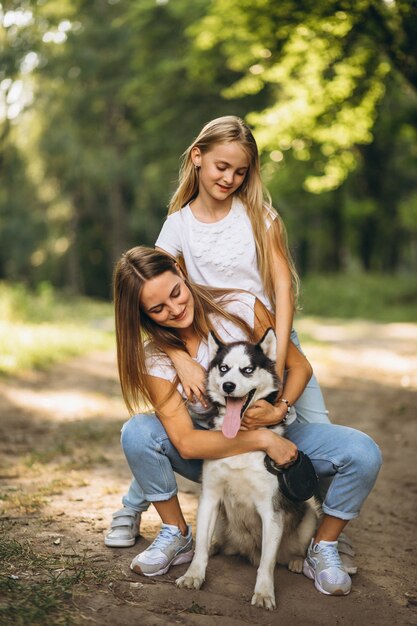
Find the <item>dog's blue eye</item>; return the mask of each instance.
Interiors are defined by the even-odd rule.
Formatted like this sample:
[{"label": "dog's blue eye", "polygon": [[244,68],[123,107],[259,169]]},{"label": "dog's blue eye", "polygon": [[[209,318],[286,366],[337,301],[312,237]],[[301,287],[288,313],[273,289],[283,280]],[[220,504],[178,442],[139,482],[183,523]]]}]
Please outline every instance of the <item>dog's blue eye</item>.
[{"label": "dog's blue eye", "polygon": [[224,373],[228,371],[229,370],[228,366],[227,366],[223,364],[224,365],[220,365],[219,368],[220,372]]},{"label": "dog's blue eye", "polygon": [[248,374],[249,374],[253,373],[254,369],[253,367],[247,367],[242,369],[243,373]]}]

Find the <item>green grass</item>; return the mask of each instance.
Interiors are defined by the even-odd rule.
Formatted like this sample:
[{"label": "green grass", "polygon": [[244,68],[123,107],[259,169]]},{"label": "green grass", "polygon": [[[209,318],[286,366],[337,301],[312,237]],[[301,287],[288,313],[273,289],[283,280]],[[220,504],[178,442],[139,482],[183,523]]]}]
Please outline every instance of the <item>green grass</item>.
[{"label": "green grass", "polygon": [[98,568],[93,559],[84,554],[41,553],[32,549],[29,542],[17,541],[10,536],[11,530],[4,527],[0,532],[0,560],[2,564],[0,575],[0,625],[29,626],[70,626],[80,617],[72,601],[74,594],[89,585],[105,582],[110,576],[104,568]]},{"label": "green grass", "polygon": [[51,323],[71,323],[75,321],[83,321],[96,322],[100,328],[102,320],[113,316],[113,309],[111,303],[90,298],[72,295],[56,290],[48,283],[43,282],[39,284],[35,290],[28,289],[25,285],[18,283],[12,284],[0,281],[0,319],[14,322]]},{"label": "green grass", "polygon": [[114,346],[113,322],[112,304],[87,298],[69,296],[54,290],[47,284],[41,283],[35,292],[19,284],[12,285],[0,282],[0,374],[15,374],[28,369],[45,369],[62,360],[94,350],[107,349]]},{"label": "green grass", "polygon": [[302,309],[301,314],[307,316],[348,319],[356,318],[384,322],[417,322],[417,274],[400,276],[355,274],[321,275],[308,276],[302,279],[301,302]]}]

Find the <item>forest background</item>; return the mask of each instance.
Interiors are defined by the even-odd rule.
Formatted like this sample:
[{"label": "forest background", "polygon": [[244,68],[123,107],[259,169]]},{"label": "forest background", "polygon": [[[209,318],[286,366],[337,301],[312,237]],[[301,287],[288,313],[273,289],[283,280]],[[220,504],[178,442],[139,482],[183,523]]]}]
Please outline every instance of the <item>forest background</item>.
[{"label": "forest background", "polygon": [[[417,355],[417,0],[0,0],[0,562],[0,626],[66,626],[93,621],[101,626],[136,622],[142,624],[237,624],[306,623],[380,626],[415,623],[417,600],[415,574],[415,466]],[[204,123],[225,113],[242,116],[253,128],[261,153],[264,180],[287,227],[290,244],[302,281],[301,308],[295,324],[319,380],[333,421],[359,428],[374,437],[383,451],[384,465],[365,512],[352,530],[359,566],[352,594],[342,602],[322,597],[307,580],[276,568],[282,602],[277,617],[249,607],[255,570],[237,557],[218,557],[209,565],[207,586],[197,593],[175,589],[175,570],[157,581],[141,579],[129,570],[130,559],[156,535],[160,521],[152,508],[143,516],[139,543],[128,550],[109,550],[102,539],[130,477],[119,443],[119,429],[127,417],[118,382],[111,300],[111,278],[115,259],[131,245],[154,244],[178,178],[179,158]],[[180,491],[187,520],[194,525],[198,496]]]},{"label": "forest background", "polygon": [[[281,0],[58,0],[24,0],[0,2],[0,280],[23,282],[32,287],[51,285],[77,293],[109,300],[113,263],[123,250],[138,243],[153,245],[167,211],[167,203],[177,181],[180,155],[206,121],[224,114],[239,114],[253,127],[261,153],[264,180],[287,226],[291,248],[304,284],[321,293],[315,275],[343,274],[346,292],[354,285],[377,300],[382,294],[369,288],[378,283],[382,293],[395,283],[391,299],[415,312],[417,300],[417,98],[417,2],[397,0]],[[337,277],[325,298],[332,315],[332,292],[343,285]]]}]

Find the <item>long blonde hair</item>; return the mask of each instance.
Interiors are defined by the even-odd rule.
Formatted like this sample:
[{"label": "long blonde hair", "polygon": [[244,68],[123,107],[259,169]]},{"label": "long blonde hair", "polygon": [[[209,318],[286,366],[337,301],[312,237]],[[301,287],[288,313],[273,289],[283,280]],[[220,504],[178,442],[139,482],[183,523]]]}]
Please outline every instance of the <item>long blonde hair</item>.
[{"label": "long blonde hair", "polygon": [[[235,116],[225,116],[214,119],[205,125],[197,137],[183,154],[179,176],[179,184],[170,201],[168,215],[176,212],[197,197],[199,189],[199,174],[192,161],[192,151],[196,146],[203,154],[210,151],[216,144],[223,143],[238,142],[249,158],[249,166],[244,181],[235,194],[241,200],[245,207],[252,226],[257,253],[258,265],[264,289],[271,303],[275,308],[275,295],[270,270],[273,260],[267,241],[268,232],[271,232],[275,252],[285,259],[291,274],[293,286],[294,302],[297,302],[299,291],[299,278],[289,250],[286,230],[282,219],[272,206],[270,194],[264,187],[261,176],[258,148],[254,137],[248,126],[239,118]],[[272,223],[267,231],[265,227],[265,221]]]},{"label": "long blonde hair", "polygon": [[[253,339],[253,330],[246,322],[222,309],[221,297],[231,293],[230,290],[208,288],[195,285],[182,275],[174,259],[163,252],[142,246],[137,246],[125,252],[115,266],[113,284],[118,369],[123,398],[129,411],[133,414],[143,402],[152,405],[152,401],[147,384],[147,375],[145,342],[148,338],[157,350],[163,353],[169,348],[175,347],[186,352],[186,347],[175,329],[165,327],[158,324],[143,311],[140,302],[141,293],[144,285],[147,281],[168,271],[182,278],[190,291],[194,301],[194,314],[193,327],[200,339],[206,339],[210,330],[215,330],[209,314],[215,314],[234,323],[245,332],[249,340]],[[172,389],[172,394],[175,389],[177,379]],[[163,397],[161,403],[168,399]]]}]

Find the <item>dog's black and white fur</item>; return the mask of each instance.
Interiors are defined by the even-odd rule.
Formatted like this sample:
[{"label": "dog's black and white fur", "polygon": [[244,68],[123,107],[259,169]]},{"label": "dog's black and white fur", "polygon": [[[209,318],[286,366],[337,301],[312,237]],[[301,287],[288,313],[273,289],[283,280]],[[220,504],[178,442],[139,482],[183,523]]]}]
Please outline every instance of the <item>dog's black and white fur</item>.
[{"label": "dog's black and white fur", "polygon": [[[177,586],[199,589],[204,581],[210,548],[220,550],[225,554],[239,554],[246,557],[254,564],[259,564],[254,592],[251,604],[271,610],[275,608],[274,571],[275,563],[288,564],[289,570],[300,573],[308,544],[314,532],[317,521],[316,509],[313,502],[292,503],[281,494],[276,476],[269,473],[264,466],[264,452],[253,452],[217,460],[206,460],[203,465],[202,491],[198,511],[195,555],[187,572],[177,580]],[[209,338],[209,354],[210,362],[207,380],[207,393],[218,409],[218,415],[214,419],[214,429],[221,430],[228,438],[236,435],[245,410],[259,399],[272,399],[276,396],[279,386],[274,369],[276,354],[276,338],[273,330],[269,329],[258,344],[243,342],[223,344],[212,333]],[[273,431],[281,435],[284,430],[282,426],[274,426]],[[226,408],[229,402],[232,406],[231,411]],[[213,534],[215,542],[211,547]]]}]

